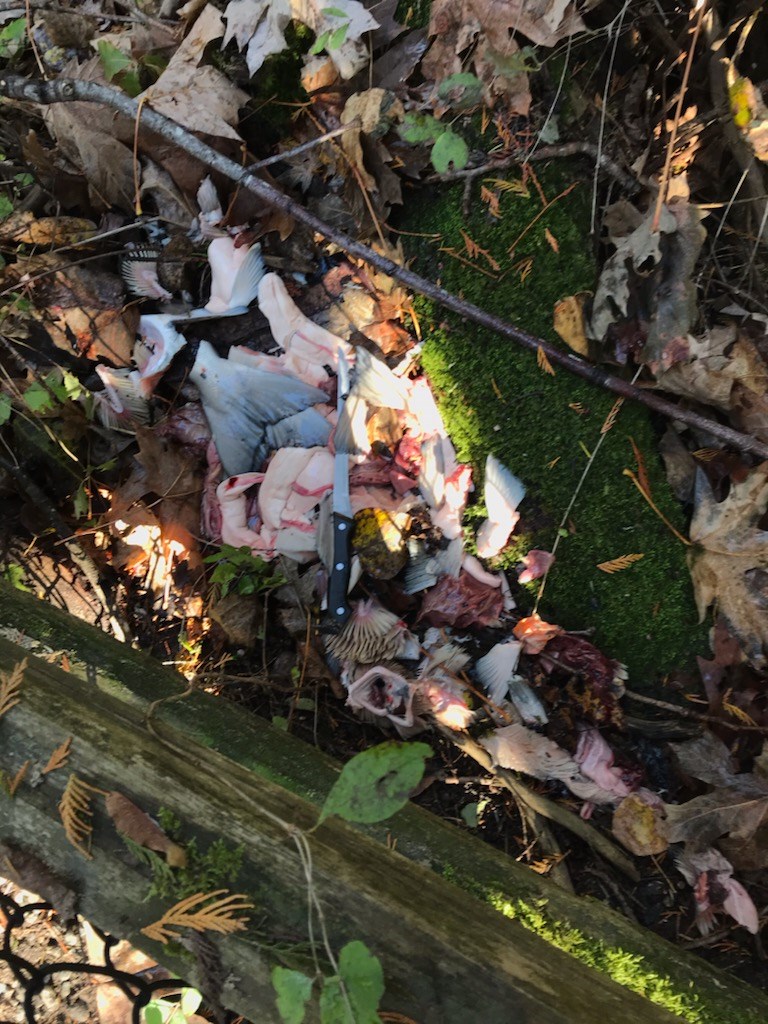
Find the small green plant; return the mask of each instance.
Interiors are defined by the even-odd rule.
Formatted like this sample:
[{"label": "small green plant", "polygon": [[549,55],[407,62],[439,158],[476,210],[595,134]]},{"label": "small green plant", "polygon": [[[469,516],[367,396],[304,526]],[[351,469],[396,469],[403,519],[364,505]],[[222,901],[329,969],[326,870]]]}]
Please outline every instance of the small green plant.
[{"label": "small green plant", "polygon": [[[381,963],[361,941],[353,940],[341,949],[338,960],[338,974],[322,977],[319,998],[320,1024],[378,1024],[379,1018],[377,1010],[385,988]],[[313,979],[298,971],[275,966],[272,972],[272,980],[277,996],[276,1005],[282,1021],[286,1024],[302,1024],[313,988]]]},{"label": "small green plant", "polygon": [[26,592],[30,592],[30,588],[25,585],[24,581],[25,575],[25,571],[23,567],[16,563],[8,563],[1,569],[2,578],[15,589]]},{"label": "small green plant", "polygon": [[249,547],[243,546],[238,548],[224,543],[218,551],[204,559],[205,563],[215,566],[211,576],[211,583],[219,586],[222,598],[231,591],[244,596],[262,593],[280,586],[287,581],[280,572],[274,570],[262,559],[253,555]]},{"label": "small green plant", "polygon": [[167,999],[159,998],[151,1000],[143,1010],[143,1024],[185,1024],[197,1011],[202,1001],[202,994],[193,988],[185,988],[178,1002]]},{"label": "small green plant", "polygon": [[155,54],[145,54],[140,59],[135,59],[118,47],[106,40],[99,40],[98,45],[98,56],[107,80],[114,83],[132,98],[137,96],[144,90],[145,86],[153,83],[163,71],[167,63],[166,59]]},{"label": "small green plant", "polygon": [[223,888],[235,882],[242,867],[244,846],[231,847],[221,838],[214,840],[204,853],[199,850],[197,841],[194,837],[185,842],[180,835],[181,823],[171,811],[161,808],[158,812],[158,820],[163,831],[183,848],[187,856],[186,866],[181,868],[171,868],[160,854],[137,844],[125,836],[120,836],[133,855],[148,867],[152,875],[152,880],[144,901],[154,898],[181,900],[200,892],[208,892]]},{"label": "small green plant", "polygon": [[329,52],[339,48],[345,41],[351,23],[346,12],[338,8],[330,7],[321,9],[321,14],[327,17],[342,20],[341,24],[335,28],[331,28],[320,34],[308,52],[311,56],[318,54],[324,49]]},{"label": "small green plant", "polygon": [[452,164],[457,171],[463,169],[469,161],[469,149],[465,140],[448,125],[444,124],[431,115],[408,113],[398,130],[404,141],[415,144],[432,142],[430,158],[437,173],[446,173]]},{"label": "small green plant", "polygon": [[9,60],[19,54],[26,45],[26,29],[27,19],[23,16],[7,23],[0,31],[0,60]]}]

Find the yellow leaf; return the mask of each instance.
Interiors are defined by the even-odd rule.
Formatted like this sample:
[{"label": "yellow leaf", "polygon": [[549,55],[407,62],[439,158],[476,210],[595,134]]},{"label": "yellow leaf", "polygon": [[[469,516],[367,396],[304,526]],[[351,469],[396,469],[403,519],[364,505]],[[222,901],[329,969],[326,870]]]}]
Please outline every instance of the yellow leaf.
[{"label": "yellow leaf", "polygon": [[18,663],[10,673],[0,672],[0,719],[20,702],[19,693],[23,675],[27,667],[27,658]]},{"label": "yellow leaf", "polygon": [[537,352],[537,365],[542,371],[552,376],[555,376],[555,371],[542,347],[538,345]]},{"label": "yellow leaf", "polygon": [[7,778],[5,772],[0,772],[0,777],[9,797],[13,798],[19,786],[23,780],[32,762],[28,759],[21,766],[13,778]]},{"label": "yellow leaf", "polygon": [[644,554],[638,553],[622,555],[621,557],[598,564],[597,568],[606,573],[611,574],[626,569],[632,564],[643,558]]},{"label": "yellow leaf", "polygon": [[[170,930],[188,928],[198,932],[211,931],[226,934],[245,929],[249,918],[235,915],[253,908],[253,904],[242,894],[229,894],[225,888],[208,893],[197,893],[180,901],[172,907],[157,921],[142,929],[142,933],[153,940],[164,944],[180,937],[179,931]],[[223,898],[216,898],[226,894]]]},{"label": "yellow leaf", "polygon": [[557,303],[554,308],[554,329],[566,344],[574,351],[581,355],[587,356],[589,352],[583,306],[585,293],[567,297]]}]

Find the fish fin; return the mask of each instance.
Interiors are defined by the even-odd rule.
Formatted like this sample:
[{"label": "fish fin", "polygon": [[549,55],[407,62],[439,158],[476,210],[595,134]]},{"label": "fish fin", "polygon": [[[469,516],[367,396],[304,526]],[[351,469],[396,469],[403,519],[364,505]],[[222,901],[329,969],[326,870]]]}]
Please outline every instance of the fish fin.
[{"label": "fish fin", "polygon": [[488,512],[488,518],[494,522],[499,522],[515,513],[526,492],[523,483],[504,465],[494,455],[489,454],[486,461],[485,472],[485,499]]},{"label": "fish fin", "polygon": [[248,307],[258,294],[259,285],[266,272],[266,268],[261,250],[261,245],[257,243],[251,247],[245,260],[238,270],[235,279],[229,304],[231,310],[240,307]]},{"label": "fish fin", "polygon": [[384,361],[374,356],[361,346],[355,350],[355,379],[353,394],[365,399],[374,406],[403,410],[407,407],[408,393],[407,385],[391,371]]},{"label": "fish fin", "polygon": [[345,401],[334,434],[334,445],[337,452],[355,455],[366,453],[370,450],[370,445],[366,425],[368,414],[368,406],[366,400],[352,393]]}]

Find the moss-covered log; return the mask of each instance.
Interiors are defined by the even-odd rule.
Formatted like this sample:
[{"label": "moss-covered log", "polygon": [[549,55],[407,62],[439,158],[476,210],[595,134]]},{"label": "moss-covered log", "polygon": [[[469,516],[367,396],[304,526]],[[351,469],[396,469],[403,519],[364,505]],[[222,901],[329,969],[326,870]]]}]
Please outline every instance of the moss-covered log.
[{"label": "moss-covered log", "polygon": [[[387,986],[385,1005],[424,1023],[474,1020],[481,1005],[483,1021],[593,1021],[596,1011],[611,1021],[630,1013],[639,1021],[762,1022],[768,1017],[768,1002],[761,994],[683,953],[597,903],[572,896],[466,834],[411,806],[383,825],[358,830],[331,819],[312,835],[313,883],[324,907],[334,947],[361,938],[383,961]],[[310,828],[339,768],[316,750],[225,703],[202,694],[160,705],[153,718],[156,736],[144,724],[149,702],[183,692],[184,682],[146,657],[35,599],[3,586],[0,590],[0,623],[67,655],[70,673],[31,659],[19,704],[0,723],[0,767],[13,774],[26,759],[42,763],[67,735],[75,736],[69,768],[95,787],[120,790],[150,812],[168,807],[202,848],[218,837],[246,848],[243,869],[233,888],[252,896],[259,932],[221,942],[227,979],[222,1001],[256,1020],[276,1020],[268,972],[278,946],[283,962],[300,961],[306,936],[306,880],[293,845],[271,815],[293,827]],[[0,796],[0,839],[41,856],[79,892],[81,911],[103,927],[146,947],[139,930],[166,910],[170,901],[142,903],[150,878],[121,843],[96,798],[91,862],[68,845],[56,811],[67,772],[55,772],[37,786],[22,782],[13,800]],[[7,671],[23,653],[14,643],[0,641],[0,668]],[[194,978],[193,966],[176,962],[176,970]],[[151,952],[166,961],[169,953],[154,947]]]}]

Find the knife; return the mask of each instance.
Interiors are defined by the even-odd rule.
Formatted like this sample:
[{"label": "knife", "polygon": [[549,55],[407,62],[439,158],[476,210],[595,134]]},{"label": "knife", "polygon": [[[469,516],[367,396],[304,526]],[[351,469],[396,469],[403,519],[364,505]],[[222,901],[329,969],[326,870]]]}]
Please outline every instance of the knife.
[{"label": "knife", "polygon": [[[351,535],[354,524],[349,491],[349,452],[337,448],[334,460],[334,481],[332,507],[333,541],[333,558],[328,591],[328,609],[331,621],[337,629],[345,624],[351,613],[347,598],[352,556]],[[350,378],[349,365],[345,354],[340,347],[338,353],[337,389],[337,420],[341,420],[350,388]]]}]

